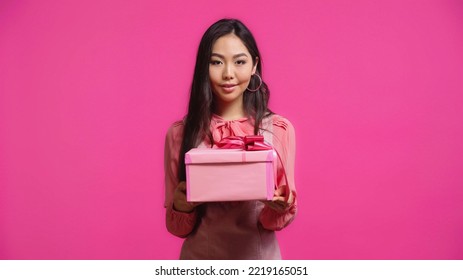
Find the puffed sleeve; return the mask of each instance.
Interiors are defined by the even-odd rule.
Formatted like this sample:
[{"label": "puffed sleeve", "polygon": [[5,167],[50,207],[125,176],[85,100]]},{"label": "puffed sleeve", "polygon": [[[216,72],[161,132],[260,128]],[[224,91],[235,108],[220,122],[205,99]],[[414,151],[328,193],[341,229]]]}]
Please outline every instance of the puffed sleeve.
[{"label": "puffed sleeve", "polygon": [[[290,192],[291,191],[294,197],[292,204],[283,212],[279,212],[267,206],[264,207],[260,215],[259,220],[263,227],[269,230],[281,230],[292,222],[297,212],[297,196],[294,175],[295,156],[296,144],[295,133],[294,128],[290,121],[278,115],[273,115],[273,145],[280,157],[277,164],[277,185],[280,186],[288,184]],[[287,184],[284,175],[286,171]]]},{"label": "puffed sleeve", "polygon": [[190,213],[179,212],[173,209],[173,198],[176,187],[179,183],[178,174],[178,167],[179,153],[181,145],[183,129],[183,123],[179,121],[174,123],[169,129],[166,135],[164,151],[165,190],[165,199],[164,206],[166,209],[166,226],[168,231],[173,234],[180,237],[185,237],[194,229],[197,219],[196,210]]}]

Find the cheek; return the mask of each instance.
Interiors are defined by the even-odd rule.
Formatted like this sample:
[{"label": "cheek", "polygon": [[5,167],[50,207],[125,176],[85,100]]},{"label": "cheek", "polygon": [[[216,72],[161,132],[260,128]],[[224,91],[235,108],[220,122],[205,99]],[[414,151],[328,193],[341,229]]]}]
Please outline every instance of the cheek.
[{"label": "cheek", "polygon": [[239,76],[241,81],[247,81],[251,79],[252,73],[252,67],[247,67],[245,68],[240,70],[239,72]]},{"label": "cheek", "polygon": [[219,75],[218,75],[217,71],[213,71],[211,68],[209,71],[209,76],[210,80],[212,83],[216,83],[219,79]]},{"label": "cheek", "polygon": [[253,73],[249,72],[243,72],[245,73],[240,73],[239,80],[242,82],[246,82],[250,80],[251,78],[251,74]]}]

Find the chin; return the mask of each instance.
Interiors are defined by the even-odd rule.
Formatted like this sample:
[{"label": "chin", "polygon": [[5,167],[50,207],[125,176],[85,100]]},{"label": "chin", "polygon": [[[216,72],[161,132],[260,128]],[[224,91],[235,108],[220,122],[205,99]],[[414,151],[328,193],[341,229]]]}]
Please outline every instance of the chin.
[{"label": "chin", "polygon": [[219,99],[225,102],[232,102],[238,99],[242,96],[242,94],[236,93],[232,92],[234,93],[222,93],[217,96]]},{"label": "chin", "polygon": [[228,103],[233,102],[238,99],[242,96],[242,93],[234,92],[228,92],[218,91],[218,93],[216,92],[214,92],[215,97],[222,102],[224,102]]},{"label": "chin", "polygon": [[226,103],[232,103],[238,98],[229,98],[221,96],[217,98],[221,101],[219,102]]}]

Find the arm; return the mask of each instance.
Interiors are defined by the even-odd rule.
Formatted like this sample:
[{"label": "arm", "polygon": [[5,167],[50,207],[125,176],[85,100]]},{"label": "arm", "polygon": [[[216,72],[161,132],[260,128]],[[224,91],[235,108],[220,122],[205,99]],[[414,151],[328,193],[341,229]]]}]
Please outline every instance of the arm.
[{"label": "arm", "polygon": [[[296,148],[294,126],[287,120],[276,115],[274,122],[274,147],[279,153],[281,160],[277,164],[277,186],[279,186],[276,190],[272,201],[266,202],[264,207],[260,215],[259,219],[263,227],[269,230],[281,230],[292,222],[297,212],[297,195],[295,186],[294,175],[295,151]],[[288,182],[286,183],[284,172],[286,172]]]},{"label": "arm", "polygon": [[[165,184],[165,201],[164,206],[166,209],[166,226],[168,231],[173,234],[180,237],[186,237],[194,229],[197,219],[196,210],[184,208],[182,202],[186,203],[185,190],[185,182],[179,182],[178,175],[177,176],[178,168],[179,152],[181,144],[181,134],[183,127],[182,122],[176,122],[168,130],[165,141],[164,158]],[[174,207],[174,201],[176,202]]]}]

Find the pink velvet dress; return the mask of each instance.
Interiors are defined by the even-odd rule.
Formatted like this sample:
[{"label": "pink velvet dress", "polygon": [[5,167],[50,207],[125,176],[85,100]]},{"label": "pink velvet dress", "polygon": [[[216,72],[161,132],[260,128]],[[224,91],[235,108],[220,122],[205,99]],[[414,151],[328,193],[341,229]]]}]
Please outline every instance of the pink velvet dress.
[{"label": "pink velvet dress", "polygon": [[[285,185],[283,166],[287,176],[289,187],[295,198],[293,203],[285,212],[280,213],[270,208],[260,201],[224,202],[205,203],[199,206],[191,213],[178,212],[173,209],[173,197],[174,191],[179,182],[177,175],[179,152],[182,140],[183,125],[181,121],[174,123],[167,132],[165,146],[165,188],[166,224],[168,231],[177,236],[185,238],[180,255],[180,259],[281,259],[280,250],[275,232],[282,229],[292,222],[297,212],[296,193],[294,178],[295,144],[294,128],[288,120],[278,115],[273,115],[263,120],[261,132],[266,141],[272,144],[281,157],[281,162],[278,162],[277,173],[277,180],[278,186]],[[211,130],[215,143],[228,136],[242,136],[254,134],[254,129],[251,121],[246,118],[231,121],[227,121],[214,114],[211,120]],[[198,147],[210,147],[209,141],[205,141]]]}]

